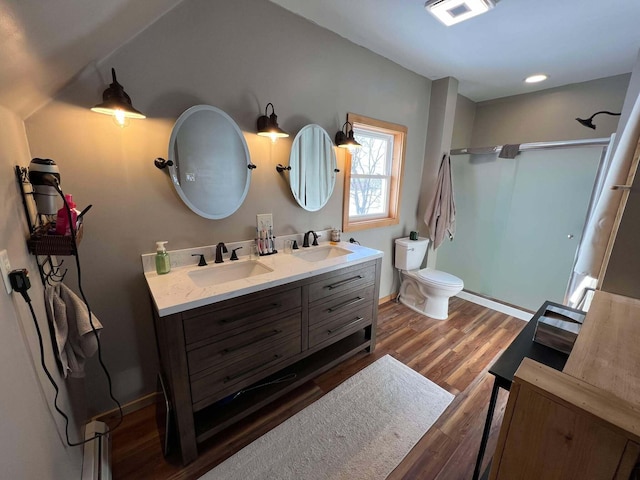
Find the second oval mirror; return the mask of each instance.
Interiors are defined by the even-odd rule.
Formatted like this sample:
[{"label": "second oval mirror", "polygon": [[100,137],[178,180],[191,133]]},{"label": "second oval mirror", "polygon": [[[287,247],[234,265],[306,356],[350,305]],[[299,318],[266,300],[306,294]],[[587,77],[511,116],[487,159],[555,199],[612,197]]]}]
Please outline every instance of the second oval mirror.
[{"label": "second oval mirror", "polygon": [[296,136],[292,145],[289,163],[290,167],[290,187],[293,195],[300,206],[306,210],[311,211],[318,211],[327,203],[334,189],[336,174],[336,157],[332,140],[324,129],[318,125],[311,124],[302,128]]},{"label": "second oval mirror", "polygon": [[216,107],[205,105],[198,105],[188,109],[178,118],[172,132],[169,147],[169,157],[175,163],[170,168],[171,177],[177,192],[186,205],[198,215],[211,219],[221,219],[227,217],[236,211],[243,202],[248,192],[251,176],[249,153],[245,139],[240,129],[230,116]]}]

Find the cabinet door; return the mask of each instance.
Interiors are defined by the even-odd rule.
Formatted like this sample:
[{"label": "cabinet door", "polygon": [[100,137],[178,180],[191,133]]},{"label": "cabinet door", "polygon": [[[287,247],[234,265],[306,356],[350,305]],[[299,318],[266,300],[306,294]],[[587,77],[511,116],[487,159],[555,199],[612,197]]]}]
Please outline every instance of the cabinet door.
[{"label": "cabinet door", "polygon": [[498,480],[564,480],[571,479],[610,480],[614,478],[627,443],[627,438],[595,422],[590,418],[547,398],[542,395],[527,388],[521,388],[517,396],[515,408],[509,427],[506,444],[499,465]]},{"label": "cabinet door", "polygon": [[511,388],[498,443],[492,464],[490,480],[584,480],[628,480],[640,452],[637,441],[640,437],[640,431],[636,406],[605,391],[571,376],[525,358],[517,371]]}]

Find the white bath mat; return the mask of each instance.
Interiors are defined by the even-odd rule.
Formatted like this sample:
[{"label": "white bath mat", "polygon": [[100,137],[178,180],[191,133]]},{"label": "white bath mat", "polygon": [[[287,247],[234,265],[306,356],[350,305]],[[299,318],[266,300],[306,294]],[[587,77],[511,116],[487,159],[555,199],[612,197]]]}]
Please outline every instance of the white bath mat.
[{"label": "white bath mat", "polygon": [[332,479],[365,480],[385,479],[433,424],[455,397],[421,375],[390,356],[386,355],[361,371],[318,400],[258,439],[203,476],[201,480],[323,480]]}]

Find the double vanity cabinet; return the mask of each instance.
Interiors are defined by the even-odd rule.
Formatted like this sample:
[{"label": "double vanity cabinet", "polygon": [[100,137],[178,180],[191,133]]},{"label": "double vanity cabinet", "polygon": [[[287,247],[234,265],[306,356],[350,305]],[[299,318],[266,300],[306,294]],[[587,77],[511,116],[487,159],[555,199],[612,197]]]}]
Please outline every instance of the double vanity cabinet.
[{"label": "double vanity cabinet", "polygon": [[[153,302],[153,313],[162,374],[170,399],[183,462],[187,464],[196,458],[198,444],[312,378],[361,351],[374,351],[382,252],[351,244],[339,246],[310,247],[307,253],[317,249],[340,253],[311,261],[302,254],[277,254],[258,261],[267,273],[201,287],[191,281],[195,266],[178,268],[167,275],[159,276],[152,272],[145,273]],[[201,268],[211,269],[213,279],[221,264]],[[236,265],[254,260],[241,259]]]}]

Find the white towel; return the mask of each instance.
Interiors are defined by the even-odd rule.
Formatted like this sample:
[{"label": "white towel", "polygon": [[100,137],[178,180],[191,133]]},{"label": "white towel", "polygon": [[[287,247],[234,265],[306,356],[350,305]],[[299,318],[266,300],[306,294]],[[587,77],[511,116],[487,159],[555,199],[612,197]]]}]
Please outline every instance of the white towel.
[{"label": "white towel", "polygon": [[[45,304],[49,318],[54,328],[59,359],[61,364],[64,377],[84,377],[84,369],[85,359],[95,354],[98,348],[97,341],[89,320],[89,312],[83,300],[64,284],[60,283],[54,286],[48,286],[45,290]],[[92,313],[91,319],[98,335],[102,325]]]},{"label": "white towel", "polygon": [[434,249],[438,248],[444,239],[446,231],[451,241],[455,233],[455,207],[453,187],[451,173],[450,156],[445,154],[443,157],[438,176],[436,191],[433,199],[425,213],[424,220],[429,229],[429,237],[432,243]]}]

